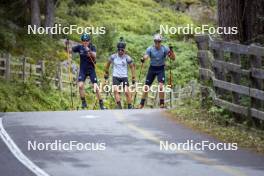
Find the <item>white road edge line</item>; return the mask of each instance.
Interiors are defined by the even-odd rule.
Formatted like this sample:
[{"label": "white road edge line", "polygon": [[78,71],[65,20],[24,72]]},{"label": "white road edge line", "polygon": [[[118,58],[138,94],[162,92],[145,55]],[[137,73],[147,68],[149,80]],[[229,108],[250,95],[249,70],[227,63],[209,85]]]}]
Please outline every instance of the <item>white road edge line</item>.
[{"label": "white road edge line", "polygon": [[26,167],[36,175],[39,176],[49,176],[49,174],[48,174],[36,165],[28,158],[26,157],[14,142],[3,127],[2,118],[0,118],[0,136],[1,138],[4,142],[15,157]]}]

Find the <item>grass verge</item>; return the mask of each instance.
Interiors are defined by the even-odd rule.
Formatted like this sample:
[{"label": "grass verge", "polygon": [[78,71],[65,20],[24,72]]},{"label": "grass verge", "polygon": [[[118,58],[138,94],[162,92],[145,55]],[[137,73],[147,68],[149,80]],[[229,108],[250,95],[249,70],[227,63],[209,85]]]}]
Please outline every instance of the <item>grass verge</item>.
[{"label": "grass verge", "polygon": [[201,109],[200,103],[198,99],[189,99],[184,101],[174,109],[167,112],[166,113],[169,117],[173,119],[187,127],[194,129],[196,131],[204,133],[213,137],[221,141],[228,143],[237,143],[240,148],[245,148],[264,154],[264,131],[254,129],[250,128],[245,125],[237,124],[231,121],[232,118],[227,112],[220,108],[214,107],[207,109]]}]

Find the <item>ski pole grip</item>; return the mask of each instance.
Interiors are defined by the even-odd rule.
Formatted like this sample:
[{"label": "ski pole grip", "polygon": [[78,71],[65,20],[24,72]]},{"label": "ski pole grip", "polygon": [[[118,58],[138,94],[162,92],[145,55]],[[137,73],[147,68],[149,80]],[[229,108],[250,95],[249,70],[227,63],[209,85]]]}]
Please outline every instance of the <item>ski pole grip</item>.
[{"label": "ski pole grip", "polygon": [[173,46],[170,45],[169,47],[170,51],[173,51]]}]

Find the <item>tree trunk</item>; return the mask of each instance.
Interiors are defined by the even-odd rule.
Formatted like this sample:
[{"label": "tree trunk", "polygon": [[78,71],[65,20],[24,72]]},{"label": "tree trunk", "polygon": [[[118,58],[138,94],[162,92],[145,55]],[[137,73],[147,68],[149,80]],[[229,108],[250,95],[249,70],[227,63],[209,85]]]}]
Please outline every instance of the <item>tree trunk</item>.
[{"label": "tree trunk", "polygon": [[32,27],[34,25],[36,25],[36,27],[40,27],[41,24],[40,13],[39,0],[32,0],[30,1],[31,5],[31,23]]},{"label": "tree trunk", "polygon": [[[53,27],[54,23],[54,15],[55,7],[54,0],[45,0],[46,4],[46,8],[45,19],[45,27]],[[51,35],[50,33],[49,35]]]},{"label": "tree trunk", "polygon": [[242,21],[241,19],[243,15],[243,3],[240,3],[244,1],[242,0],[218,0],[218,25],[221,27],[238,27],[238,29],[239,33],[236,35],[222,35],[222,37],[223,39],[228,41],[233,40],[237,40],[242,41],[244,40],[243,36],[244,31],[242,25]]},{"label": "tree trunk", "polygon": [[243,24],[245,37],[245,41],[246,41],[249,43],[255,42],[264,43],[264,1],[262,0],[253,0],[249,1],[245,1],[245,12]]},{"label": "tree trunk", "polygon": [[233,40],[239,40],[240,42],[248,44],[253,42],[264,43],[264,0],[250,0],[252,1],[246,0],[218,0],[218,25],[222,27],[238,27],[239,35],[222,35],[223,39],[228,41]]}]

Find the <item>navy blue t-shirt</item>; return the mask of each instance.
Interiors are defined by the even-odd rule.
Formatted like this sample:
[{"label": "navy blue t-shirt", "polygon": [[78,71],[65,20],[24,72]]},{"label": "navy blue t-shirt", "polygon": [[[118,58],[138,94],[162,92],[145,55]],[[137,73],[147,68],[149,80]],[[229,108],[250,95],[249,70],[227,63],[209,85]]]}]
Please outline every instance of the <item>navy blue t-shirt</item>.
[{"label": "navy blue t-shirt", "polygon": [[[77,52],[79,53],[80,57],[80,70],[86,70],[90,68],[94,68],[94,65],[90,58],[87,56],[88,52],[88,50],[82,45],[77,45],[72,48],[72,51],[76,53]],[[95,45],[89,44],[88,48],[93,52],[96,52],[96,47],[94,46]]]}]

